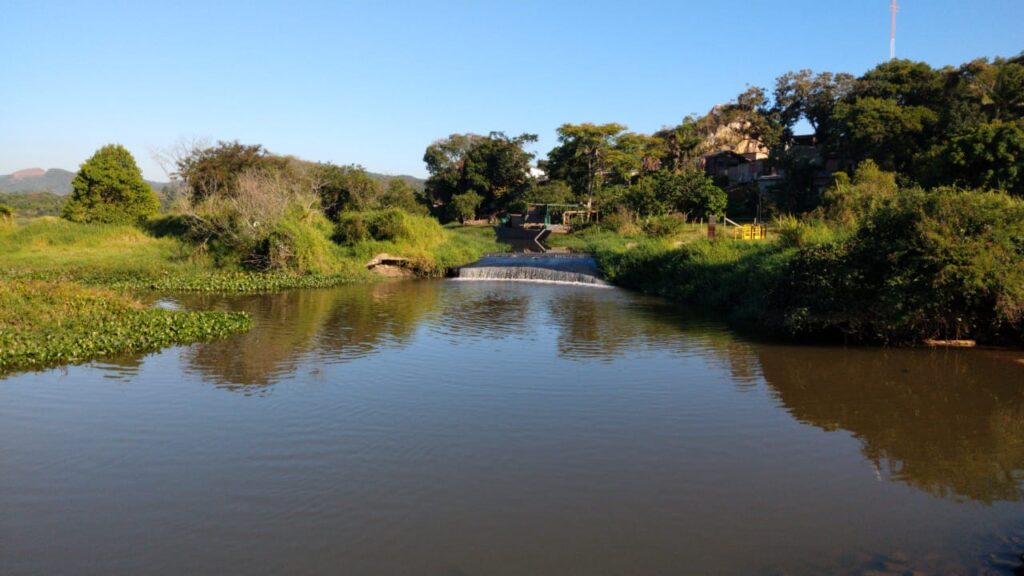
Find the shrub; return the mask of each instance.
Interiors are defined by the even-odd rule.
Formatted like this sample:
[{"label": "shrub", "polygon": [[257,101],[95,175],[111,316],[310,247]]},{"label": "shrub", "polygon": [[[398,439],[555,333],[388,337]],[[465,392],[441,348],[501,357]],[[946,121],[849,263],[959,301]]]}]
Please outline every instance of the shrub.
[{"label": "shrub", "polygon": [[159,201],[155,193],[145,181],[131,154],[122,145],[110,144],[100,149],[82,165],[72,183],[73,190],[63,207],[62,216],[76,222],[88,222],[136,224],[156,215],[159,208]]},{"label": "shrub", "polygon": [[15,210],[11,207],[6,205],[0,204],[0,226],[5,226],[10,225],[14,223]]},{"label": "shrub", "polygon": [[598,224],[601,229],[612,231],[622,235],[635,235],[641,233],[641,228],[637,225],[633,216],[628,210],[622,208],[602,218]]},{"label": "shrub", "polygon": [[385,242],[402,241],[418,244],[435,243],[444,241],[445,235],[443,230],[436,220],[428,216],[416,215],[397,209],[389,209],[376,211],[343,213],[335,227],[334,240],[341,244],[354,244],[368,240]]},{"label": "shrub", "polygon": [[286,271],[304,274],[330,274],[337,270],[339,257],[336,245],[330,242],[331,224],[321,212],[292,205],[285,217],[281,219],[267,237],[262,240],[254,251],[251,261],[254,268],[267,271]]},{"label": "shrub", "polygon": [[475,218],[477,208],[478,208],[484,199],[476,192],[470,191],[465,193],[453,196],[450,205],[451,215],[453,219],[457,220],[461,223],[465,223],[465,221]]},{"label": "shrub", "polygon": [[[318,256],[311,261],[299,255],[300,245],[325,247],[329,245],[330,226],[318,209],[319,201],[309,181],[281,172],[268,172],[257,171],[243,173],[237,180],[237,186],[233,194],[214,194],[187,208],[177,225],[184,224],[189,231],[184,236],[209,251],[218,261],[233,260],[249,269],[305,271],[309,269],[322,271],[322,259]],[[310,240],[318,234],[324,237],[322,242]],[[310,229],[301,232],[302,226]]]},{"label": "shrub", "polygon": [[933,338],[974,338],[986,341],[1010,340],[1019,343],[1024,332],[1024,203],[1001,193],[941,189],[933,191],[902,190],[887,202],[870,210],[853,236],[801,250],[790,263],[784,283],[777,289],[774,306],[783,316],[783,325],[792,333],[811,333],[831,328],[838,329],[861,341],[902,342]]},{"label": "shrub", "polygon": [[651,217],[644,221],[642,225],[643,231],[652,236],[666,238],[677,236],[682,233],[685,227],[686,223],[685,217],[680,214],[667,214],[665,215]]}]

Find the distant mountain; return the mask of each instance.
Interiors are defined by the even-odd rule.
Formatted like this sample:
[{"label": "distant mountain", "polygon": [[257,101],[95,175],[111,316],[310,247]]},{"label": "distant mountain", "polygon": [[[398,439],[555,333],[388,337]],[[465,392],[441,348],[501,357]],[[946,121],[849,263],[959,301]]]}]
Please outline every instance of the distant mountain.
[{"label": "distant mountain", "polygon": [[[72,189],[71,183],[75,176],[75,172],[59,169],[44,170],[40,168],[31,168],[20,170],[8,175],[0,175],[0,192],[50,192],[60,195],[68,195]],[[155,191],[161,190],[169,183],[146,180]]]},{"label": "distant mountain", "polygon": [[417,177],[406,175],[388,175],[372,172],[368,172],[368,175],[372,178],[378,181],[383,185],[386,186],[389,181],[393,179],[399,179],[404,181],[417,191],[423,191],[425,187],[425,180]]},{"label": "distant mountain", "polygon": [[[44,170],[40,168],[30,168],[28,169],[20,170],[8,175],[0,175],[0,192],[50,192],[60,195],[67,195],[72,191],[71,183],[76,173],[60,169],[54,169]],[[370,176],[385,185],[390,180],[396,178],[403,180],[419,191],[423,191],[425,180],[411,176],[401,175],[394,176],[370,172]],[[152,181],[147,181],[155,191],[161,191],[170,183]]]}]

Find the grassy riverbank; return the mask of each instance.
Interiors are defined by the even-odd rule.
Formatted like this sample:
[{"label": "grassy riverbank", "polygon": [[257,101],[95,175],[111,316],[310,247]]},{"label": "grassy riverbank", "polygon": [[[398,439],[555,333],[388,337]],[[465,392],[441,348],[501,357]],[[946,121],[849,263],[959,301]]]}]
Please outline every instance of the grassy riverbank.
[{"label": "grassy riverbank", "polygon": [[851,224],[843,225],[826,215],[780,222],[777,239],[759,242],[697,239],[682,243],[644,236],[624,236],[609,231],[589,230],[559,243],[593,252],[607,278],[619,285],[665,296],[771,334],[803,339],[892,344],[920,342],[929,339],[974,339],[981,343],[1024,345],[1024,202],[1001,193],[942,189],[934,191],[905,190],[860,212]]},{"label": "grassy riverbank", "polygon": [[284,270],[270,271],[248,270],[238,264],[216,259],[196,245],[173,235],[156,235],[134,226],[107,224],[81,224],[55,218],[41,218],[24,225],[0,228],[0,278],[74,281],[86,285],[111,288],[169,291],[238,292],[262,292],[296,288],[320,288],[344,283],[376,280],[365,264],[372,256],[384,252],[409,259],[415,263],[416,271],[423,275],[442,275],[445,269],[474,261],[483,253],[499,249],[489,227],[484,235],[472,228],[443,228],[427,217],[409,215],[415,226],[400,225],[401,234],[381,240],[370,237],[342,245],[331,243],[328,264],[324,270],[301,273]]},{"label": "grassy riverbank", "polygon": [[249,329],[248,316],[215,312],[184,312],[145,308],[129,294],[133,291],[270,292],[295,288],[322,288],[350,282],[370,282],[379,279],[366,268],[366,261],[382,252],[409,259],[418,275],[441,276],[447,268],[465,264],[498,247],[491,230],[444,228],[428,217],[399,215],[394,219],[396,235],[363,238],[350,243],[339,243],[324,234],[328,259],[324,271],[300,273],[288,270],[254,271],[213,256],[185,238],[129,225],[75,223],[55,218],[39,218],[22,225],[0,227],[0,373],[17,369],[79,362],[105,355],[154,350],[173,344],[209,340]]}]

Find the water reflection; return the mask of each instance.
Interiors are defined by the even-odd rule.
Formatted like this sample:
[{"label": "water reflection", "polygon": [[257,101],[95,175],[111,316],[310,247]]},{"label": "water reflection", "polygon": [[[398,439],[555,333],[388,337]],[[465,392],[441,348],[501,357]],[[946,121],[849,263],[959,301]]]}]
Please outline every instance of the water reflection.
[{"label": "water reflection", "polygon": [[343,362],[362,357],[386,346],[402,345],[414,331],[420,319],[438,304],[437,284],[429,282],[388,282],[371,285],[348,286],[330,290],[291,291],[278,294],[241,297],[185,297],[180,301],[188,307],[224,309],[249,312],[254,318],[254,326],[249,332],[221,341],[190,348],[186,353],[186,366],[225,389],[247,393],[257,393],[297,370],[305,363],[314,361]]},{"label": "water reflection", "polygon": [[789,412],[798,420],[828,430],[847,430],[861,442],[863,452],[885,476],[906,483],[934,495],[990,503],[996,501],[1020,501],[1024,493],[1024,369],[1005,355],[973,351],[878,350],[763,346],[757,349],[765,379]]},{"label": "water reflection", "polygon": [[196,297],[179,300],[186,306],[243,310],[255,316],[252,331],[224,341],[192,347],[185,352],[186,366],[221,388],[248,394],[263,394],[273,384],[305,368],[350,361],[407,345],[421,327],[440,341],[438,362],[454,361],[445,346],[508,338],[538,338],[546,330],[553,336],[552,353],[568,360],[610,362],[624,356],[654,352],[697,357],[715,369],[729,372],[729,381],[740,390],[756,390],[763,381],[795,419],[828,431],[846,430],[860,441],[863,453],[885,477],[919,488],[935,496],[986,502],[1024,500],[1024,367],[1013,358],[986,352],[819,348],[758,344],[741,339],[719,325],[694,319],[669,302],[618,291],[500,283],[396,282],[248,297]]}]

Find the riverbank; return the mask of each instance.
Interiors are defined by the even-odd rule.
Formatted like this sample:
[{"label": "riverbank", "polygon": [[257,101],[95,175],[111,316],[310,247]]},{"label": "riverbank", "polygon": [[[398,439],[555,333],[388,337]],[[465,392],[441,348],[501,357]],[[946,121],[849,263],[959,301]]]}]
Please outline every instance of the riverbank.
[{"label": "riverbank", "polygon": [[684,242],[591,229],[555,242],[593,253],[604,276],[617,285],[670,298],[717,315],[734,324],[788,339],[883,344],[917,344],[929,340],[974,340],[980,343],[1024,347],[1024,203],[1002,194],[943,190],[933,192],[909,191],[865,215],[855,226],[842,226],[819,219],[784,222],[774,240],[758,241],[694,239]]},{"label": "riverbank", "polygon": [[249,329],[252,320],[244,314],[158,310],[143,307],[131,294],[138,291],[228,293],[264,293],[299,288],[324,288],[352,282],[373,282],[381,279],[366,268],[366,261],[374,255],[385,252],[407,258],[413,275],[442,277],[447,269],[469,263],[498,248],[491,230],[444,228],[434,222],[416,222],[421,230],[429,227],[429,234],[402,232],[382,241],[371,237],[331,246],[330,259],[322,272],[253,271],[219,261],[182,238],[128,225],[84,224],[53,218],[38,218],[23,225],[0,227],[0,352],[0,372],[78,362],[112,354],[149,351],[170,345],[209,340]]}]

